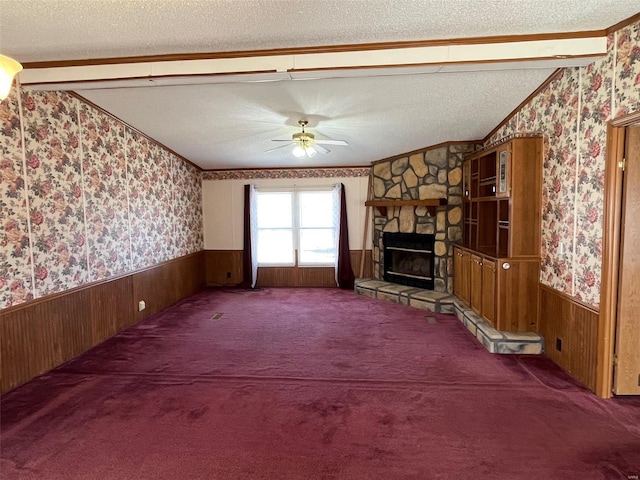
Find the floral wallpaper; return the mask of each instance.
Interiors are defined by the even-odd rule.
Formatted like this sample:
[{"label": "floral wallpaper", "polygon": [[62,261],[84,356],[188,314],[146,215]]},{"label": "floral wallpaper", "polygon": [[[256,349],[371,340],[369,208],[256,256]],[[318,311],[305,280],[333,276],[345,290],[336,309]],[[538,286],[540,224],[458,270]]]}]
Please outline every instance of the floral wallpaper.
[{"label": "floral wallpaper", "polygon": [[607,55],[586,67],[563,69],[549,85],[518,111],[492,135],[487,144],[493,143],[513,133],[538,132],[544,135],[543,173],[542,264],[540,281],[545,284],[591,305],[598,306],[600,293],[602,246],[602,223],[605,155],[607,121],[640,110],[640,21],[609,35]]},{"label": "floral wallpaper", "polygon": [[32,299],[135,270],[203,249],[201,174],[199,170],[121,122],[64,92],[18,92],[14,89],[8,99],[0,102],[0,204],[2,229],[0,233],[0,308],[6,308]]},{"label": "floral wallpaper", "polygon": [[575,205],[576,213],[576,230],[574,240],[574,276],[573,295],[580,300],[594,305],[599,303],[601,277],[602,240],[604,193],[604,177],[607,122],[611,116],[611,95],[613,83],[613,75],[608,73],[614,71],[613,34],[608,37],[608,53],[606,57],[581,70],[581,109],[578,121],[580,134],[579,141]]},{"label": "floral wallpaper", "polygon": [[203,172],[203,180],[226,180],[249,179],[304,178],[309,178],[358,177],[368,176],[370,172],[370,167],[353,167],[351,168],[322,168],[300,169],[280,169],[258,170],[231,170],[209,171]]},{"label": "floral wallpaper", "polygon": [[143,268],[154,263],[172,258],[174,251],[172,228],[174,222],[172,204],[173,173],[171,167],[171,158],[168,153],[139,133],[131,129],[127,129],[127,148],[131,226],[132,265],[134,269]]},{"label": "floral wallpaper", "polygon": [[175,166],[174,171],[174,186],[172,202],[174,209],[175,218],[173,236],[175,240],[175,255],[180,256],[198,251],[203,248],[201,237],[194,236],[191,232],[198,231],[203,223],[203,213],[201,208],[192,208],[193,204],[202,205],[202,189],[201,180],[196,167],[180,160],[173,155],[172,162]]},{"label": "floral wallpaper", "polygon": [[[577,139],[578,97],[579,74],[578,69],[565,69],[540,96],[535,99],[529,110],[536,111],[535,119],[526,127],[543,133],[545,140],[543,161],[542,224],[543,238],[541,248],[542,263],[541,268],[541,280],[546,284],[571,296],[571,291],[566,289],[573,283],[572,255],[573,243],[565,240],[574,237],[574,187],[577,164],[577,155],[576,151]],[[560,251],[560,242],[563,242],[564,253]]]},{"label": "floral wallpaper", "polygon": [[615,118],[620,117],[632,112],[637,111],[640,104],[640,22],[637,22],[617,32],[615,43],[615,67],[616,71],[615,82]]},{"label": "floral wallpaper", "polygon": [[23,92],[22,96],[27,174],[26,182],[28,191],[29,213],[31,225],[31,247],[35,276],[34,290],[41,296],[78,286],[88,281],[86,234],[84,218],[84,205],[80,150],[80,137],[76,99],[63,92]]},{"label": "floral wallpaper", "polygon": [[0,231],[0,306],[9,306],[33,299],[33,283],[31,253],[29,239],[28,220],[22,146],[22,138],[18,98],[14,90],[8,98],[0,103],[0,216],[2,227]]},{"label": "floral wallpaper", "polygon": [[127,174],[125,154],[125,129],[123,124],[82,103],[80,107],[80,122],[82,126],[83,174],[83,186],[85,195],[88,255],[88,267],[92,281],[99,280],[126,272],[130,265],[129,222],[127,196]]}]

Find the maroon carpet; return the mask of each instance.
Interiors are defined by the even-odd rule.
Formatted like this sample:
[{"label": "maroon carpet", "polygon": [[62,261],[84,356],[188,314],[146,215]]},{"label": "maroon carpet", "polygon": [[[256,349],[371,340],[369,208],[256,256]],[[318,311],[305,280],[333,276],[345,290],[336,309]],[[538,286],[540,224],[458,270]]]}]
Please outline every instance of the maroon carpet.
[{"label": "maroon carpet", "polygon": [[[74,360],[2,396],[1,479],[433,479],[627,479],[640,474],[640,398],[601,400],[581,387],[543,356],[491,356],[453,316],[439,315],[334,289],[271,289],[253,292],[212,290],[201,293],[125,331]],[[426,316],[436,317],[437,323],[427,322]]]}]

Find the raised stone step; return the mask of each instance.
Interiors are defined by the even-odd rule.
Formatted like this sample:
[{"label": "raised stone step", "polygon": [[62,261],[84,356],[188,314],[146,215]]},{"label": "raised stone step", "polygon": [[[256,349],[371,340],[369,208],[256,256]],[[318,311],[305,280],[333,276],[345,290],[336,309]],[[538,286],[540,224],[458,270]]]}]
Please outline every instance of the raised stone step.
[{"label": "raised stone step", "polygon": [[355,293],[373,298],[381,299],[433,312],[454,314],[476,339],[491,353],[508,354],[543,354],[544,338],[535,332],[526,332],[516,333],[500,331],[494,328],[456,297],[450,294],[401,285],[370,278],[368,279],[356,279],[355,284]]}]

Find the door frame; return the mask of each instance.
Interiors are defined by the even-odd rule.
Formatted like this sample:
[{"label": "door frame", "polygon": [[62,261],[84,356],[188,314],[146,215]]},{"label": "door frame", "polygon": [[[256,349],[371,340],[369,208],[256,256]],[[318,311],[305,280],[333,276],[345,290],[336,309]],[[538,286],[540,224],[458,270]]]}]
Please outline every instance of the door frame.
[{"label": "door frame", "polygon": [[626,127],[632,125],[640,123],[640,111],[610,121],[607,126],[607,136],[605,170],[602,269],[600,301],[597,341],[596,386],[595,394],[603,398],[612,398],[616,323],[617,315],[618,284],[620,263],[621,218],[623,195],[623,170],[618,166],[624,157],[625,137]]}]

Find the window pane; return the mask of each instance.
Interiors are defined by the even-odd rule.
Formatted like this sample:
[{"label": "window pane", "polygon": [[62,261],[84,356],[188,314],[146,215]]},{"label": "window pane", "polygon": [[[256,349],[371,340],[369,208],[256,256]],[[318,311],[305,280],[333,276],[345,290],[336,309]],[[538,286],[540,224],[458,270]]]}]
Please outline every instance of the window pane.
[{"label": "window pane", "polygon": [[299,260],[300,264],[333,264],[335,261],[335,256],[334,233],[332,228],[326,229],[300,229],[300,245]]},{"label": "window pane", "polygon": [[321,191],[317,192],[299,192],[300,224],[300,228],[315,228],[320,227],[329,228],[333,228],[333,192],[329,191]]},{"label": "window pane", "polygon": [[258,241],[257,239],[258,261],[259,264],[294,264],[293,243],[293,237],[292,230],[278,229],[279,230],[258,229]]},{"label": "window pane", "polygon": [[258,228],[292,228],[292,192],[264,192],[258,194],[257,198],[258,216]]}]

